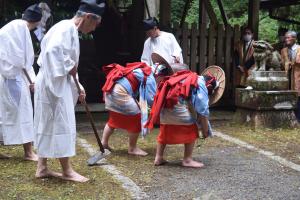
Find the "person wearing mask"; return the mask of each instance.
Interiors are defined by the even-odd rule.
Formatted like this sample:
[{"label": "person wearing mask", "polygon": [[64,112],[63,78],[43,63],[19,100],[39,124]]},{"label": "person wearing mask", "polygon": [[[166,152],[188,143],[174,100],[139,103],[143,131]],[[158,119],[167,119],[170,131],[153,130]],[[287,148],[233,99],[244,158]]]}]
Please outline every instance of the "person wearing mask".
[{"label": "person wearing mask", "polygon": [[238,86],[245,87],[246,85],[246,81],[248,76],[255,64],[255,61],[253,55],[254,51],[253,44],[253,31],[248,27],[243,30],[242,35],[242,39],[235,45],[234,54],[234,65],[236,70],[235,71],[236,76],[235,77],[235,85]]}]

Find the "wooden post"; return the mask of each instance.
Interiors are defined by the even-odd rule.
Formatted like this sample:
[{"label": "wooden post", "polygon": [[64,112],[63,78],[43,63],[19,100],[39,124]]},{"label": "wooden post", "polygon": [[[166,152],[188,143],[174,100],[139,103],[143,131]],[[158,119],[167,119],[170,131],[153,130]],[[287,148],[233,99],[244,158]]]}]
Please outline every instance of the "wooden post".
[{"label": "wooden post", "polygon": [[177,40],[178,43],[181,47],[182,43],[182,38],[181,40],[182,36],[182,30],[179,26],[179,23],[178,22],[174,22],[173,25],[173,31],[174,35]]},{"label": "wooden post", "polygon": [[205,23],[206,25],[207,21],[207,14],[204,4],[204,0],[199,0],[199,26],[200,28],[201,24]]},{"label": "wooden post", "polygon": [[198,43],[199,61],[199,73],[200,73],[207,67],[206,64],[207,43],[207,27],[206,23],[202,23],[199,27],[199,38]]},{"label": "wooden post", "polygon": [[131,51],[134,57],[132,58],[136,59],[140,59],[139,58],[142,53],[145,36],[145,34],[143,30],[141,25],[142,21],[144,18],[144,1],[138,0],[134,0],[132,1],[133,5],[132,8],[132,12],[133,14],[131,18],[132,28],[130,37],[131,47]]},{"label": "wooden post", "polygon": [[196,61],[197,57],[197,40],[198,32],[199,32],[197,28],[197,24],[193,23],[192,26],[191,32],[190,49],[190,66],[191,70],[197,73],[199,73]]},{"label": "wooden post", "polygon": [[167,29],[169,28],[171,23],[170,24],[171,20],[171,0],[161,0],[160,3],[160,11],[159,15],[160,23],[160,27],[163,29]]},{"label": "wooden post", "polygon": [[[241,34],[240,29],[241,28],[237,25],[234,26],[233,35],[234,33],[233,38],[233,45],[235,45],[240,39]],[[234,101],[235,102],[235,95],[236,85],[237,87],[236,82],[236,69],[232,64],[232,72],[231,70],[232,76],[232,80],[233,86],[232,84],[233,91],[233,95],[232,99],[234,99]],[[233,56],[233,51],[232,54]],[[234,103],[234,105],[236,104]]]},{"label": "wooden post", "polygon": [[182,49],[183,59],[185,63],[189,65],[190,64],[188,58],[188,42],[189,44],[188,38],[189,32],[188,28],[188,24],[186,23],[183,24],[182,33]]},{"label": "wooden post", "polygon": [[223,63],[224,49],[225,49],[224,46],[224,28],[222,24],[219,24],[217,27],[217,42],[216,49],[217,47],[216,52],[216,64],[222,68],[224,69]]},{"label": "wooden post", "polygon": [[211,24],[212,24],[216,25],[218,22],[217,17],[215,13],[211,3],[210,0],[203,0],[205,8],[209,17]]},{"label": "wooden post", "polygon": [[233,105],[234,100],[233,97],[234,96],[233,94],[234,90],[233,89],[234,85],[232,79],[231,81],[232,73],[234,73],[231,69],[231,62],[233,53],[232,42],[233,31],[231,26],[229,25],[227,25],[225,29],[225,48],[224,65],[226,78],[225,97],[229,98],[227,103],[229,103]]},{"label": "wooden post", "polygon": [[215,25],[211,24],[210,23],[208,34],[208,47],[207,45],[208,51],[208,56],[207,60],[208,66],[217,64],[215,62],[215,50],[216,46],[215,43],[216,45],[215,41],[216,43],[215,36],[216,30]]},{"label": "wooden post", "polygon": [[248,7],[248,25],[253,31],[254,35],[254,39],[258,39],[259,21],[259,16],[260,4],[260,0],[249,0]]}]

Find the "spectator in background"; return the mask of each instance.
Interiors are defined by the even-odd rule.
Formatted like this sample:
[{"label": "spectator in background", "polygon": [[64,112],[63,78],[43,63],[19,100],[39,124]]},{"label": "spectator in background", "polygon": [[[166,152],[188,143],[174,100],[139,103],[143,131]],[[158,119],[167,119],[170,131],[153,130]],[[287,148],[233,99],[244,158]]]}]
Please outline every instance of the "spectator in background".
[{"label": "spectator in background", "polygon": [[254,51],[253,44],[253,31],[248,27],[247,27],[243,30],[242,35],[242,39],[235,45],[234,54],[234,65],[236,69],[235,71],[236,75],[235,81],[235,85],[245,87],[246,85],[246,80],[249,75],[249,70],[253,67],[255,63],[253,55]]},{"label": "spectator in background", "polygon": [[299,99],[300,93],[300,46],[296,43],[297,37],[297,33],[294,31],[287,31],[285,35],[285,45],[286,47],[282,49],[281,54],[282,60],[285,70],[287,73],[289,77],[290,83],[290,89],[295,90],[298,92],[298,98],[297,109],[295,113],[298,120],[299,122],[300,118],[300,103]]}]

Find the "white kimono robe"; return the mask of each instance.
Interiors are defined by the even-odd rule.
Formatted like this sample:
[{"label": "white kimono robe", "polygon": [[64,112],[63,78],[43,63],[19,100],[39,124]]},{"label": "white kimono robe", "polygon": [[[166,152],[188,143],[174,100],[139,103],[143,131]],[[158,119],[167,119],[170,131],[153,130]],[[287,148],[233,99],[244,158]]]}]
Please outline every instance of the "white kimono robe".
[{"label": "white kimono robe", "polygon": [[34,129],[36,136],[36,141],[35,146],[37,149],[38,156],[44,158],[55,158],[70,157],[75,155],[76,133],[76,127],[74,107],[78,99],[78,92],[75,84],[69,72],[74,66],[78,66],[79,58],[79,42],[78,31],[72,20],[63,20],[52,27],[43,38],[41,45],[41,52],[37,62],[41,67],[37,77],[35,95],[35,110]]},{"label": "white kimono robe", "polygon": [[31,38],[29,30],[27,26],[26,21],[19,19],[11,22],[4,26],[0,31],[0,93],[1,91],[0,99],[0,114],[1,112],[0,136],[3,140],[5,145],[11,145],[28,143],[34,141],[33,120],[33,113],[31,97],[29,87],[29,83],[24,74],[23,69],[26,69],[33,82],[35,77],[35,74],[32,65],[34,61],[34,52]]},{"label": "white kimono robe", "polygon": [[154,38],[150,38],[150,37],[145,41],[144,46],[143,52],[141,58],[141,62],[144,62],[150,66],[151,66],[156,63],[152,63],[151,54],[153,53],[157,53],[164,57],[168,63],[174,63],[175,58],[172,56],[179,57],[180,61],[180,63],[184,63],[183,62],[182,50],[173,34],[168,32],[160,31],[160,35],[158,37]]}]

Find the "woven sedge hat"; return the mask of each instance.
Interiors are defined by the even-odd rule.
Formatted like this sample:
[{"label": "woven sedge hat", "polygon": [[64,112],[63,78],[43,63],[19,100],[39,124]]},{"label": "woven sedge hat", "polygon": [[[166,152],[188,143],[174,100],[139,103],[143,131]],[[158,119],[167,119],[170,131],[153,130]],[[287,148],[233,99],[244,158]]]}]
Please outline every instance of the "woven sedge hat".
[{"label": "woven sedge hat", "polygon": [[211,105],[216,103],[222,96],[224,92],[225,88],[225,73],[222,68],[221,68],[218,66],[211,66],[207,68],[201,73],[201,76],[211,76],[215,77],[217,82],[217,86],[213,91],[213,92],[209,97],[209,104]]},{"label": "woven sedge hat", "polygon": [[179,71],[184,70],[189,70],[189,68],[186,64],[180,63],[170,63],[161,55],[157,53],[152,53],[151,55],[152,61],[153,63],[157,63],[165,66],[168,68],[168,73],[169,71],[168,75],[171,75]]}]

